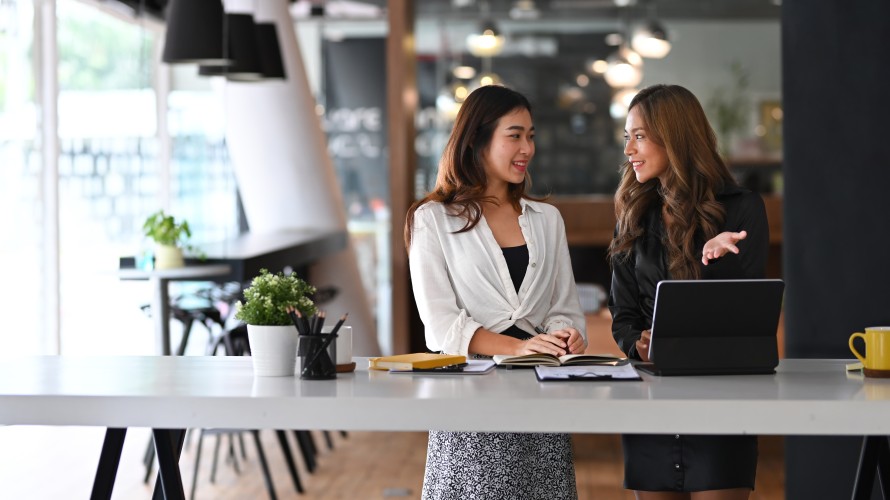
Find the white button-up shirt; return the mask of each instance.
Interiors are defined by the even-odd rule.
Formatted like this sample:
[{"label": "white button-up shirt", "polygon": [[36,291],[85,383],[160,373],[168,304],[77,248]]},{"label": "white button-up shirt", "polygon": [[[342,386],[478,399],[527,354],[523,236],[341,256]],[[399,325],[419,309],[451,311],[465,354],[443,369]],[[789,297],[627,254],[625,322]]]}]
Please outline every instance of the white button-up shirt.
[{"label": "white button-up shirt", "polygon": [[548,332],[570,327],[578,329],[586,342],[585,321],[580,305],[571,265],[563,220],[558,210],[551,205],[522,199],[519,222],[529,253],[527,272],[517,293],[514,286],[503,254],[484,216],[471,231],[455,233],[466,224],[463,218],[447,214],[445,205],[429,201],[416,210],[409,259],[413,290],[420,316],[425,326],[426,345],[430,350],[453,354],[467,355],[470,340],[479,327],[499,333],[514,325],[534,336],[536,326]]}]

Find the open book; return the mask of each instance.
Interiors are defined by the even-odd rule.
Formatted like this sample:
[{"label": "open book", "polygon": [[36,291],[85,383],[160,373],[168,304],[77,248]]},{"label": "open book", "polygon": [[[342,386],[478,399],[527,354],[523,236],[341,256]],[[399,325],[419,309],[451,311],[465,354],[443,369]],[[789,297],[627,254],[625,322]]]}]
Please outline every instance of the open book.
[{"label": "open book", "polygon": [[492,358],[498,366],[559,366],[582,365],[610,365],[614,366],[627,363],[627,358],[608,354],[569,354],[558,357],[550,354],[542,353],[529,354],[516,356],[508,355],[494,355]]}]

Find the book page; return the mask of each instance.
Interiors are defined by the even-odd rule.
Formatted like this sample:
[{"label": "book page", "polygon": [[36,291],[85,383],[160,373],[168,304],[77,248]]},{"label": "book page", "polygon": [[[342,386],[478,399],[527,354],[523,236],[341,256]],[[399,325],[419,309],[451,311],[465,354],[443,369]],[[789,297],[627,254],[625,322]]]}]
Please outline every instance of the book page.
[{"label": "book page", "polygon": [[623,358],[608,354],[568,354],[558,358],[562,365],[615,365],[627,363],[627,358]]},{"label": "book page", "polygon": [[492,358],[495,363],[499,365],[512,365],[535,366],[540,365],[557,366],[561,363],[558,358],[552,355],[543,353],[536,353],[518,356],[506,355],[494,355]]}]

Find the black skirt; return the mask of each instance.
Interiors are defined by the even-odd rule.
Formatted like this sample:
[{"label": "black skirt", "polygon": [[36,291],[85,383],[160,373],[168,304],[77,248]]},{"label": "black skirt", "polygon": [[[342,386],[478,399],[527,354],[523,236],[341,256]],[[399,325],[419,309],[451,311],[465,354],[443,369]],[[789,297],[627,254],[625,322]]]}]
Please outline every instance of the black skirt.
[{"label": "black skirt", "polygon": [[623,435],[622,439],[625,467],[625,488],[641,491],[667,491],[686,492],[740,488],[754,489],[757,460],[757,436],[670,435]]}]

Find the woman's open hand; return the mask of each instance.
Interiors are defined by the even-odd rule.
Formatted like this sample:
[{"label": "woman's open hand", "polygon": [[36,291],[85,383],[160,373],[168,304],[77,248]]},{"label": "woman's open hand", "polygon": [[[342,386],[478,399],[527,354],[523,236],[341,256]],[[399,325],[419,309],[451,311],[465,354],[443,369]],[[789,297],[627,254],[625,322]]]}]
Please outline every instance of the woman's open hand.
[{"label": "woman's open hand", "polygon": [[738,254],[739,250],[736,244],[747,237],[747,232],[743,230],[739,232],[724,232],[719,234],[704,244],[702,255],[702,263],[707,266],[710,260],[714,260],[719,258],[730,252]]}]

